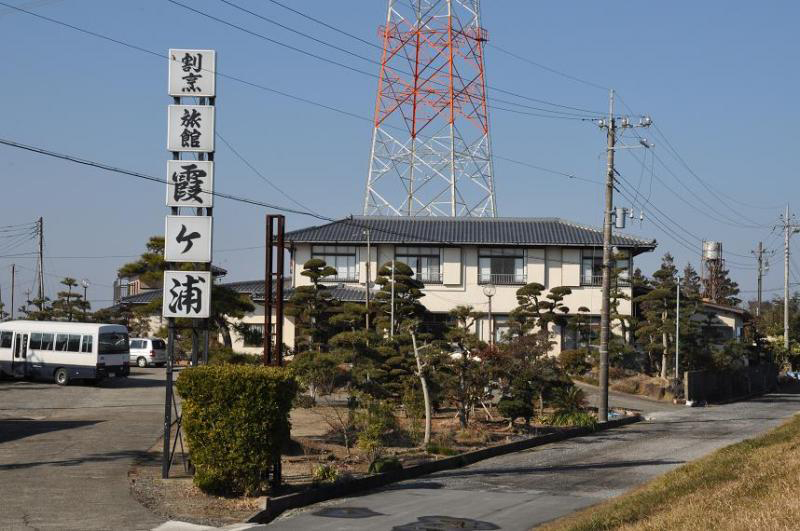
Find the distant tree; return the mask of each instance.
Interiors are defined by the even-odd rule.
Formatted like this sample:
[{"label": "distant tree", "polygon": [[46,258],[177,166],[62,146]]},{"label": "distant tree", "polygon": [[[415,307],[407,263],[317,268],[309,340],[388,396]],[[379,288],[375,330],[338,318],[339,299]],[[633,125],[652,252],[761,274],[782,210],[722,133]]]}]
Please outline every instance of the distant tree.
[{"label": "distant tree", "polygon": [[462,427],[467,428],[471,411],[484,395],[484,388],[488,380],[486,371],[481,370],[481,355],[486,346],[477,336],[474,332],[478,320],[482,318],[483,314],[474,310],[471,306],[458,306],[449,312],[456,325],[447,332],[447,340],[459,357],[450,359],[450,376],[448,388],[451,397],[457,408],[457,416]]},{"label": "distant tree", "polygon": [[706,277],[703,281],[703,297],[715,303],[730,306],[738,306],[742,301],[737,297],[739,293],[738,284],[729,277],[729,270],[724,267],[724,262],[718,261],[713,263],[707,272]]},{"label": "distant tree", "polygon": [[74,278],[66,277],[59,282],[63,285],[66,286],[67,290],[58,292],[56,300],[52,302],[53,318],[57,320],[71,321],[83,318],[88,309],[88,302],[84,301],[82,296],[78,292],[73,293],[72,289],[78,286],[77,282]]},{"label": "distant tree", "polygon": [[294,317],[295,321],[295,347],[298,352],[312,350],[319,352],[328,351],[328,341],[334,334],[335,330],[330,323],[331,314],[339,304],[330,293],[330,289],[322,283],[326,277],[332,277],[337,274],[336,269],[327,265],[324,260],[313,258],[305,262],[301,275],[311,280],[311,285],[297,286],[290,297],[286,310],[287,315]]},{"label": "distant tree", "polygon": [[380,290],[375,294],[376,317],[375,322],[376,329],[390,336],[392,305],[394,306],[394,333],[398,330],[400,324],[410,320],[420,322],[424,321],[428,311],[420,301],[425,296],[423,292],[424,286],[423,282],[415,278],[413,270],[403,262],[394,261],[394,299],[392,299],[392,263],[387,261],[378,271],[376,277],[376,284],[380,286]]},{"label": "distant tree", "polygon": [[660,370],[660,376],[666,380],[668,373],[668,359],[672,335],[674,331],[677,268],[671,255],[667,252],[662,259],[661,267],[654,273],[650,291],[636,298],[642,311],[642,317],[637,330],[640,339],[644,341],[646,350],[650,353],[661,353]]}]

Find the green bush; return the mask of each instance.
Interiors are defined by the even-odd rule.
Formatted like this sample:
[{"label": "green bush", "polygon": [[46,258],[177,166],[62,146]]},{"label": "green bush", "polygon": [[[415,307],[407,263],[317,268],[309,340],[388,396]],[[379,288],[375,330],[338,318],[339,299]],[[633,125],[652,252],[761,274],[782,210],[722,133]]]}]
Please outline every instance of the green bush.
[{"label": "green bush", "polygon": [[234,352],[231,348],[223,347],[212,348],[209,353],[209,365],[216,365],[230,364],[234,365],[259,365],[263,363],[261,356]]},{"label": "green bush", "polygon": [[595,429],[597,425],[597,419],[593,414],[586,412],[557,412],[549,418],[549,423],[554,426],[584,427],[588,427]]},{"label": "green bush", "polygon": [[399,428],[393,405],[389,402],[372,398],[367,395],[361,395],[358,399],[359,405],[354,414],[354,423],[357,430],[357,446],[366,453],[373,460],[380,456],[386,444]]},{"label": "green bush", "polygon": [[369,466],[368,473],[382,473],[400,470],[403,468],[402,464],[396,457],[387,458],[381,457],[372,461]]},{"label": "green bush", "polygon": [[336,483],[340,478],[340,471],[336,466],[329,464],[321,464],[314,468],[312,475],[312,480],[315,484],[326,483]]},{"label": "green bush", "polygon": [[588,354],[587,349],[576,349],[572,350],[562,350],[559,354],[558,358],[561,365],[569,374],[581,375],[589,371],[592,367],[590,356]]},{"label": "green bush", "polygon": [[290,432],[289,413],[298,387],[290,371],[284,368],[234,365],[200,366],[181,371],[176,382],[177,391],[182,398],[183,424],[192,462],[196,468],[194,483],[203,491],[220,495],[258,495],[266,489],[269,469],[288,441]]}]

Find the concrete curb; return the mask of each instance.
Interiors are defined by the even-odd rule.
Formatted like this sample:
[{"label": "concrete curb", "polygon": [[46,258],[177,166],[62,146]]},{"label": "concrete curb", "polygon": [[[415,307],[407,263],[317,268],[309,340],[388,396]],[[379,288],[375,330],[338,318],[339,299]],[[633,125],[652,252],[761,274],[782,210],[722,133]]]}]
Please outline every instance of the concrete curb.
[{"label": "concrete curb", "polygon": [[399,470],[358,478],[345,482],[311,489],[274,498],[267,498],[264,509],[247,518],[248,523],[268,523],[287,510],[306,506],[335,498],[343,497],[378,488],[397,482],[412,479],[443,470],[460,468],[493,457],[516,452],[551,443],[561,441],[631,424],[643,420],[640,415],[633,415],[598,424],[595,430],[582,427],[565,429],[532,438],[486,448],[413,466]]}]

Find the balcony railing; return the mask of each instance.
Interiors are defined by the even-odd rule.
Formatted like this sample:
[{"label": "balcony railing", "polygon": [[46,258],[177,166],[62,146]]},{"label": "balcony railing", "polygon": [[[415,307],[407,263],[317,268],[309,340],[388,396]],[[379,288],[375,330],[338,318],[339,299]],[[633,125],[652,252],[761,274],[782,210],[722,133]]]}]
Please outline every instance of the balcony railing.
[{"label": "balcony railing", "polygon": [[511,285],[522,285],[526,284],[526,275],[522,274],[485,274],[481,273],[478,280],[479,284]]},{"label": "balcony railing", "polygon": [[360,282],[357,275],[348,276],[350,275],[337,275],[335,276],[330,276],[322,278],[322,282],[329,283],[353,283]]},{"label": "balcony railing", "polygon": [[417,279],[425,284],[442,284],[443,278],[441,272],[422,272],[418,276],[414,275]]},{"label": "balcony railing", "polygon": [[[590,277],[586,276],[582,277],[581,281],[581,285],[586,286],[598,287],[602,285],[602,274],[600,275],[593,275]],[[616,285],[622,287],[630,287],[630,280],[626,278],[617,278]],[[612,277],[612,287],[614,284],[614,280]]]}]

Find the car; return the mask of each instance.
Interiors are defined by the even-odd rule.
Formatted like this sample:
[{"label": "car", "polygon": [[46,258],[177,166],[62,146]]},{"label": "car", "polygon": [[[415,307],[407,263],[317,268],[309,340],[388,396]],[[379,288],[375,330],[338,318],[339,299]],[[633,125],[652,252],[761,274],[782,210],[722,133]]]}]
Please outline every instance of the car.
[{"label": "car", "polygon": [[166,364],[167,349],[165,340],[158,338],[130,338],[130,363],[142,368],[150,366],[162,366]]}]

